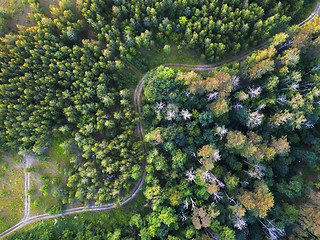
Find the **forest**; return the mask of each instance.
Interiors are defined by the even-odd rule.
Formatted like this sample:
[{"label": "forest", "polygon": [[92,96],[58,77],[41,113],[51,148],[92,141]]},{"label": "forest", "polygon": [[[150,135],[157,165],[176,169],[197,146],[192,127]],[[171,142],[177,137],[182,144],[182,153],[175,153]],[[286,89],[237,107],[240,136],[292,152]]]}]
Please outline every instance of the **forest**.
[{"label": "forest", "polygon": [[[153,205],[153,218],[147,218],[148,235],[164,239],[171,234],[179,239],[200,239],[202,230],[211,239],[280,239],[291,236],[291,239],[308,236],[312,239],[319,237],[319,185],[313,186],[312,182],[307,181],[307,168],[319,168],[319,127],[320,93],[319,60],[311,56],[319,46],[319,18],[313,23],[308,25],[291,36],[287,34],[278,34],[272,40],[268,48],[254,53],[242,62],[216,69],[205,75],[192,71],[182,71],[162,66],[149,73],[144,85],[145,96],[144,113],[145,123],[148,129],[145,139],[150,145],[147,169],[145,196]],[[171,222],[167,219],[159,220],[163,214],[171,216]],[[309,198],[306,204],[295,204],[304,198]],[[293,42],[290,46],[284,47],[288,40]]]},{"label": "forest", "polygon": [[[71,204],[92,205],[114,204],[122,218],[112,219],[112,212],[103,214],[111,223],[106,228],[103,222],[88,216],[75,228],[63,223],[57,228],[49,222],[45,231],[39,224],[35,229],[13,234],[12,239],[252,239],[315,239],[320,237],[319,121],[320,107],[320,19],[316,18],[301,28],[295,25],[304,15],[304,9],[313,2],[306,0],[254,0],[250,1],[230,0],[134,0],[61,0],[47,11],[42,8],[40,0],[29,0],[31,26],[8,27],[12,17],[7,10],[0,8],[0,146],[0,152],[25,152],[37,157],[45,164],[51,161],[47,154],[55,139],[64,139],[59,145],[68,159],[68,168],[61,170],[64,178],[55,189],[47,189],[50,184],[45,183],[40,190],[52,196],[56,201],[47,211],[51,214],[62,212]],[[254,52],[242,61],[224,65],[209,71],[200,71],[162,66],[152,69],[149,61],[159,50],[169,57],[174,46],[183,54],[199,53],[208,64],[231,58],[270,39],[265,49]],[[142,107],[142,122],[145,139],[140,139],[137,129],[140,120],[134,101],[134,90],[144,72]],[[141,178],[145,166],[146,175],[138,199],[132,206],[120,206]],[[28,168],[27,172],[36,173],[35,168]],[[145,152],[143,140],[148,144]],[[46,175],[41,177],[47,183]]]}]

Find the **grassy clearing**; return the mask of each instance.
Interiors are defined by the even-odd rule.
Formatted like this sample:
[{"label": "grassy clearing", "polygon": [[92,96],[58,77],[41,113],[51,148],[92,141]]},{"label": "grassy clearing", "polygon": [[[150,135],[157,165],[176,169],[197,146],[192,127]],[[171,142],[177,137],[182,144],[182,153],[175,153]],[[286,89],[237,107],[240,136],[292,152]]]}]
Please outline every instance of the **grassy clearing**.
[{"label": "grassy clearing", "polygon": [[141,51],[132,59],[131,63],[142,72],[144,73],[159,65],[168,63],[191,64],[197,65],[201,64],[205,64],[209,63],[205,60],[205,56],[193,50],[186,51],[182,49],[178,50],[178,46],[170,45],[171,50],[169,54],[165,54],[162,48],[157,48],[155,47],[149,50],[145,49],[141,49]]},{"label": "grassy clearing", "polygon": [[0,232],[1,232],[18,223],[24,214],[24,179],[23,164],[20,157],[18,155],[14,155],[14,156],[2,154],[0,162],[1,167],[0,170]]},{"label": "grassy clearing", "polygon": [[28,3],[26,1],[25,3],[21,0],[0,0],[0,8],[1,8],[6,11],[9,16],[10,16],[9,23],[9,30],[13,31],[16,30],[16,25],[21,25],[30,26],[32,25],[28,15],[31,11],[31,10]]},{"label": "grassy clearing", "polygon": [[[50,5],[58,6],[58,0],[40,0],[40,5],[45,14],[46,15],[50,17],[51,17],[50,9]],[[73,0],[72,2],[74,2]]]},{"label": "grassy clearing", "polygon": [[[30,188],[34,189],[34,194],[31,198],[32,203],[31,206],[31,211],[32,215],[36,215],[44,213],[54,205],[56,204],[59,197],[53,195],[56,191],[57,193],[57,189],[66,189],[67,179],[66,175],[70,165],[70,159],[72,156],[65,154],[63,148],[60,147],[60,144],[64,142],[68,138],[61,136],[54,139],[50,148],[47,153],[48,159],[40,159],[34,162],[32,166],[31,183],[32,187]],[[48,189],[44,189],[46,185]]]},{"label": "grassy clearing", "polygon": [[167,57],[163,50],[164,49],[155,49],[150,51],[151,55],[149,61],[149,66],[151,69],[159,65],[166,63],[170,63],[189,64],[198,65],[207,63],[204,56],[205,55],[201,56],[198,52],[194,51],[185,51],[181,49],[179,50],[177,46],[171,46],[171,50],[169,55]]},{"label": "grassy clearing", "polygon": [[[0,0],[0,9],[1,9],[5,10],[10,17],[8,23],[9,27],[7,31],[16,31],[17,29],[17,25],[31,26],[34,25],[31,19],[33,19],[28,15],[31,13],[32,9],[29,3],[32,2],[36,2],[32,0]],[[50,11],[50,5],[58,5],[58,0],[40,0],[40,7],[42,12],[46,15],[50,17],[51,16]]]}]

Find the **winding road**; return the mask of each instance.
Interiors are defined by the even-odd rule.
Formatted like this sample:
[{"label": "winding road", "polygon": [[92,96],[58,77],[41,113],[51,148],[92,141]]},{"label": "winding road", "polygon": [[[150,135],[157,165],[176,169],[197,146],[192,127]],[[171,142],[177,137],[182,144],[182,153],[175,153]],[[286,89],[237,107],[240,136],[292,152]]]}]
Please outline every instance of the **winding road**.
[{"label": "winding road", "polygon": [[[66,215],[86,212],[93,211],[98,211],[112,209],[116,207],[114,203],[107,204],[98,206],[88,206],[69,209],[60,214],[50,215],[48,213],[34,216],[30,216],[30,196],[27,195],[27,191],[30,187],[30,173],[25,173],[25,209],[24,216],[19,223],[18,223],[0,234],[0,238],[5,237],[23,227],[34,222],[47,219],[60,217]],[[254,51],[263,49],[265,47],[269,44],[269,40],[239,55],[225,61],[219,62],[214,64],[206,65],[199,65],[181,64],[173,63],[161,64],[167,66],[183,68],[191,70],[211,70],[218,67],[222,66],[223,64],[235,62],[239,61],[245,58],[249,55]],[[128,67],[141,78],[135,89],[134,94],[134,104],[139,115],[139,121],[137,125],[137,131],[139,135],[140,139],[143,143],[143,148],[146,153],[147,151],[147,147],[144,141],[144,136],[142,123],[141,94],[142,94],[143,82],[148,74],[143,74],[135,67],[131,64],[127,63]],[[145,168],[146,164],[146,160],[144,157],[141,167],[141,177],[129,196],[124,198],[120,205],[121,206],[132,200],[136,196],[143,184],[145,177],[146,173]],[[319,0],[317,4],[315,9],[307,19],[298,24],[299,28],[303,26],[314,19],[318,15],[320,14],[320,0]],[[25,156],[26,163],[26,167],[30,167],[30,163]],[[156,70],[159,66],[157,66],[151,70]]]}]

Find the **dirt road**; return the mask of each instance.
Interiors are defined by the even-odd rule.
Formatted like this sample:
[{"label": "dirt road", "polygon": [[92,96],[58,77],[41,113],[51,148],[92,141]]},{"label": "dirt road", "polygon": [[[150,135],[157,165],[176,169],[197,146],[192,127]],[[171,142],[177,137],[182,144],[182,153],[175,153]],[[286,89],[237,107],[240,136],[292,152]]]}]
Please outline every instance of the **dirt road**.
[{"label": "dirt road", "polygon": [[[34,222],[41,220],[52,218],[56,218],[65,215],[73,214],[91,211],[95,211],[106,210],[115,208],[114,203],[111,203],[99,206],[94,206],[80,207],[66,210],[64,213],[54,215],[44,214],[30,217],[30,196],[27,195],[27,191],[30,187],[30,173],[25,173],[25,212],[24,216],[20,222],[0,234],[0,238],[5,237],[23,227]],[[228,60],[213,64],[207,65],[200,65],[178,64],[172,63],[164,64],[162,65],[175,67],[184,68],[191,70],[211,70],[220,66],[226,63],[230,63],[242,60],[249,55],[254,51],[262,49],[267,46],[269,41],[267,41],[239,55]],[[146,143],[142,140],[144,140],[144,136],[142,122],[141,97],[143,85],[143,82],[148,74],[143,74],[136,68],[131,64],[127,64],[137,75],[142,76],[135,90],[134,95],[134,104],[139,115],[139,121],[137,125],[137,131],[142,142],[144,151],[147,152]],[[144,181],[146,172],[145,170],[146,162],[144,158],[141,167],[141,177],[129,196],[123,199],[120,205],[122,206],[133,199],[139,191]],[[303,26],[307,23],[313,20],[314,17],[320,13],[320,2],[319,0],[315,9],[309,17],[298,25]],[[31,166],[32,158],[32,156],[27,156],[26,159],[26,167]],[[153,70],[159,67],[158,66],[151,70]]]}]

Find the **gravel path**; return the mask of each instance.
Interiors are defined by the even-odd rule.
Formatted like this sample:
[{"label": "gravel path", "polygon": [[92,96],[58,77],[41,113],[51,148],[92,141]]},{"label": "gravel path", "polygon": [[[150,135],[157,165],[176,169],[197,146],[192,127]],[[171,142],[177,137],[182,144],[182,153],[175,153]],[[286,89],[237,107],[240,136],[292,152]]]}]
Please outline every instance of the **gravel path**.
[{"label": "gravel path", "polygon": [[[81,207],[69,209],[64,212],[60,214],[52,215],[47,214],[49,213],[34,216],[30,217],[30,196],[27,195],[27,191],[30,187],[30,173],[25,173],[25,212],[24,216],[20,222],[0,234],[0,238],[5,237],[23,227],[34,222],[41,220],[52,218],[56,218],[65,215],[73,214],[91,211],[95,211],[106,210],[115,208],[114,203],[111,203],[99,206],[93,206]],[[169,66],[189,69],[190,70],[211,70],[220,66],[226,63],[230,63],[242,60],[249,55],[254,51],[262,49],[269,44],[269,40],[243,53],[228,60],[213,64],[207,65],[198,65],[182,64],[172,63],[162,64],[165,66]],[[131,63],[126,64],[138,75],[142,76],[135,90],[134,95],[134,104],[136,108],[139,115],[139,121],[137,125],[137,128],[140,139],[143,141],[143,147],[144,151],[147,152],[146,144],[144,141],[144,137],[141,114],[142,114],[141,107],[141,97],[143,82],[148,74],[141,75],[143,74],[135,67]],[[145,178],[146,170],[145,172],[146,159],[144,158],[142,163],[141,174],[141,178],[136,185],[132,192],[130,196],[124,198],[120,205],[121,206],[132,200],[134,198],[141,188]],[[320,13],[320,1],[318,1],[315,9],[309,17],[298,25],[300,27],[313,20],[314,17]],[[26,168],[31,166],[34,159],[32,156],[25,156]],[[159,66],[157,66],[151,70],[156,70]]]},{"label": "gravel path", "polygon": [[[27,192],[30,188],[30,172],[25,172],[24,174],[25,178],[24,182],[25,188],[24,193],[25,191],[25,195],[24,206],[25,206],[24,215],[21,221],[23,221],[29,218],[30,216],[30,210],[31,198],[28,194],[27,196]],[[32,155],[25,155],[24,158],[24,168],[26,169],[31,167],[33,162],[36,160]]]}]

